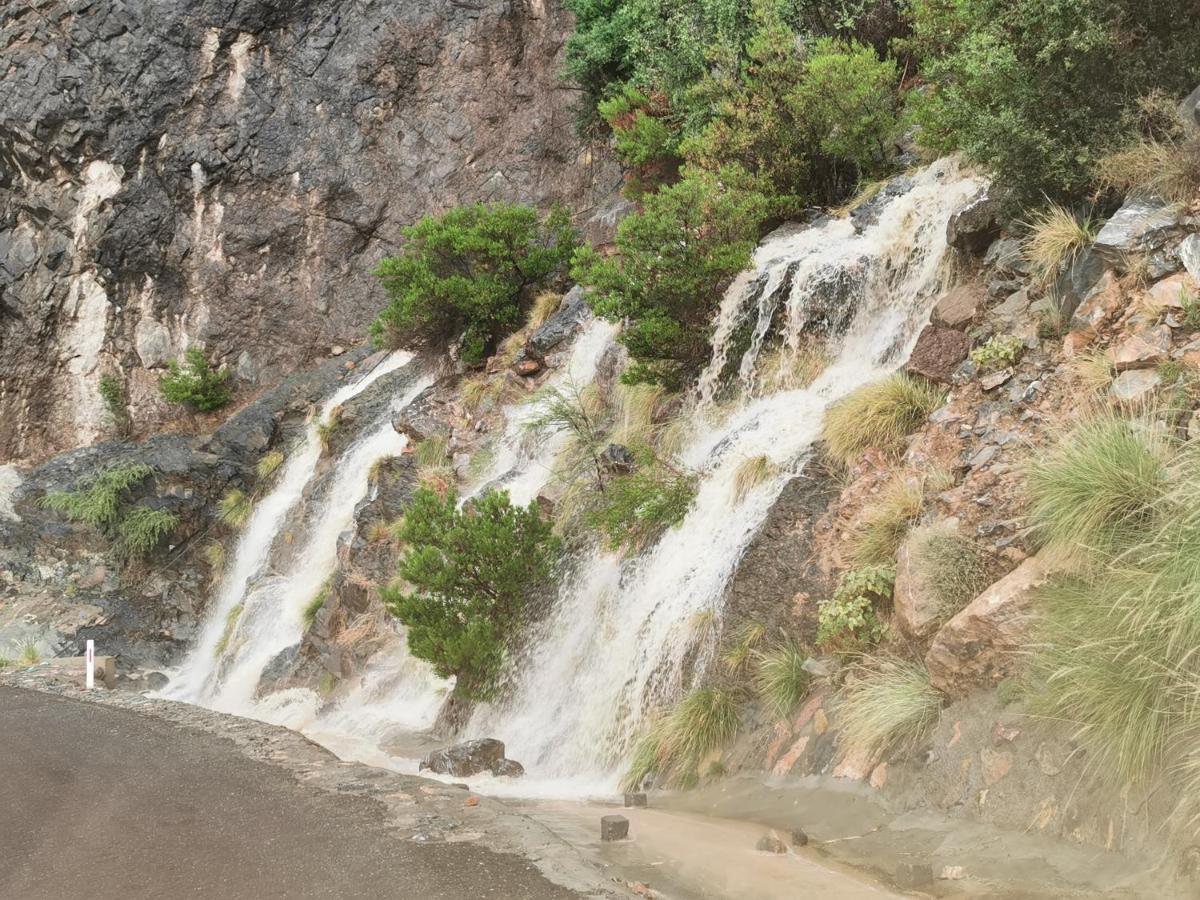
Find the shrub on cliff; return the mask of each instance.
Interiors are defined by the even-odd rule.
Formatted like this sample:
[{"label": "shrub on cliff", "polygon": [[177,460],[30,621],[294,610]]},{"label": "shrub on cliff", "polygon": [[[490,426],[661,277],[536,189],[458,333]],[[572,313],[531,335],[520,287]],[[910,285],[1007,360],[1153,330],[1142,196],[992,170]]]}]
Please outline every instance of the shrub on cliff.
[{"label": "shrub on cliff", "polygon": [[160,379],[159,388],[162,395],[169,402],[182,404],[200,412],[213,411],[227,404],[232,396],[228,383],[232,374],[223,369],[213,369],[202,349],[193,346],[186,351],[183,364],[173,360],[169,364],[168,373]]},{"label": "shrub on cliff", "polygon": [[524,508],[513,506],[505,492],[492,491],[459,507],[452,491],[443,497],[429,488],[419,488],[397,531],[399,539],[408,546],[398,573],[407,586],[382,589],[388,609],[407,627],[409,648],[414,655],[431,663],[440,677],[456,677],[457,694],[468,699],[486,699],[493,694],[505,651],[532,591],[546,582],[559,551],[550,523],[543,519],[535,502]]},{"label": "shrub on cliff", "polygon": [[375,342],[392,348],[462,337],[461,358],[470,365],[481,362],[501,338],[518,327],[534,292],[561,274],[576,247],[576,235],[565,210],[555,209],[544,218],[527,206],[498,203],[457,207],[440,216],[428,216],[402,231],[407,241],[398,255],[384,259],[375,270],[391,301],[370,327]]},{"label": "shrub on cliff", "polygon": [[576,256],[575,277],[595,287],[590,299],[596,314],[615,321],[627,321],[620,338],[634,360],[621,377],[627,383],[657,383],[680,389],[697,373],[709,355],[709,323],[724,288],[732,278],[749,264],[769,202],[744,170],[728,168],[716,173],[688,169],[680,182],[646,197],[643,211],[622,221],[616,238],[619,254],[605,258],[586,248]]},{"label": "shrub on cliff", "polygon": [[911,13],[915,35],[912,48],[920,57],[926,88],[911,94],[922,143],[940,152],[959,150],[996,171],[1004,185],[1025,197],[1084,195],[1091,184],[1093,166],[1128,135],[1128,116],[1138,96],[1156,87],[1182,97],[1196,85],[1195,59],[1200,58],[1200,29],[1180,24],[1194,22],[1196,10],[1193,0],[965,0],[914,0]]},{"label": "shrub on cliff", "polygon": [[178,517],[172,512],[143,505],[129,505],[129,492],[152,474],[152,469],[145,464],[132,463],[115,466],[81,480],[73,490],[52,492],[43,497],[43,506],[72,521],[98,528],[111,539],[115,556],[124,561],[151,553],[179,523]]}]

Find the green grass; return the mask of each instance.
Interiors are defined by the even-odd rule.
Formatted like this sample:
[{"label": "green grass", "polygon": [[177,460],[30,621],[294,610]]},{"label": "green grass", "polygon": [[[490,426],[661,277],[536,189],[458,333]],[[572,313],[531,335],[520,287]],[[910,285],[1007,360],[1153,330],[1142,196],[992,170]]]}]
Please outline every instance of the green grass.
[{"label": "green grass", "polygon": [[256,477],[261,482],[271,481],[278,472],[285,460],[285,456],[283,452],[278,450],[274,450],[263,455],[256,463]]},{"label": "green grass", "polygon": [[221,658],[229,647],[232,637],[245,607],[240,603],[230,609],[226,616],[222,633],[213,652],[216,658]]},{"label": "green grass", "polygon": [[930,683],[928,672],[922,664],[889,658],[877,661],[872,665],[859,668],[855,677],[844,686],[839,695],[838,719],[841,729],[841,739],[846,745],[880,753],[890,749],[912,750],[936,724],[940,716],[942,696]]},{"label": "green grass", "polygon": [[818,345],[809,345],[794,350],[783,346],[762,355],[757,366],[761,394],[766,394],[803,389],[810,386],[828,366],[831,360],[826,350]]},{"label": "green grass", "polygon": [[0,670],[6,669],[13,665],[13,661],[9,658],[5,656],[0,656]]},{"label": "green grass", "polygon": [[1098,229],[1097,223],[1089,216],[1078,216],[1071,210],[1053,203],[1034,214],[1026,224],[1027,234],[1022,243],[1023,256],[1031,265],[1035,274],[1044,282],[1055,278],[1064,264],[1070,265],[1094,240]]},{"label": "green grass", "polygon": [[118,557],[125,559],[146,556],[158,546],[162,539],[171,533],[179,524],[179,517],[168,510],[139,506],[122,515],[118,524],[114,549]]},{"label": "green grass", "polygon": [[220,540],[212,540],[205,547],[203,553],[204,558],[210,568],[210,576],[213,584],[219,582],[225,568],[227,557],[225,545]]},{"label": "green grass", "polygon": [[329,412],[324,419],[316,423],[316,433],[323,453],[328,453],[332,448],[334,439],[340,427],[342,418],[342,406],[337,406]]},{"label": "green grass", "polygon": [[447,466],[447,453],[448,441],[446,437],[440,436],[434,436],[421,441],[416,444],[413,451],[415,464],[422,469],[441,468]]},{"label": "green grass", "polygon": [[982,549],[976,542],[958,532],[956,528],[940,523],[915,530],[912,537],[912,561],[937,602],[941,618],[948,618],[960,610],[992,582],[991,573]]},{"label": "green grass", "polygon": [[96,527],[105,527],[113,525],[119,516],[121,502],[126,492],[152,474],[151,466],[136,463],[111,468],[97,475],[82,480],[74,491],[51,492],[42,499],[43,506],[73,521]]},{"label": "green grass", "polygon": [[26,641],[20,646],[18,659],[21,665],[27,667],[38,666],[43,658],[38,650],[36,642],[30,641]]},{"label": "green grass", "polygon": [[668,714],[652,727],[636,746],[631,763],[622,783],[625,790],[639,789],[649,775],[655,774],[658,786],[688,786],[698,780],[698,770],[705,757],[733,739],[738,729],[738,704],[734,692],[729,688],[708,686],[694,689]]},{"label": "green grass", "polygon": [[235,529],[241,528],[249,518],[252,511],[252,505],[251,498],[243,491],[237,488],[231,487],[225,491],[218,503],[218,519],[222,524]]},{"label": "green grass", "polygon": [[808,694],[811,678],[803,666],[808,656],[793,643],[786,643],[758,655],[756,662],[755,689],[765,708],[775,716],[784,717],[790,714]]},{"label": "green grass", "polygon": [[843,466],[850,467],[867,449],[874,448],[890,456],[897,456],[903,451],[906,437],[914,432],[943,401],[945,393],[935,385],[907,374],[898,373],[858,389],[828,410],[825,419],[823,436],[826,442],[828,455]]},{"label": "green grass", "polygon": [[[767,634],[766,626],[758,621],[751,620],[744,623],[734,632],[729,643],[721,654],[721,663],[727,674],[734,676],[742,674],[748,666],[758,645]],[[708,628],[713,625],[710,621]]]},{"label": "green grass", "polygon": [[739,464],[734,476],[733,493],[736,501],[740,502],[754,489],[777,474],[778,469],[766,454],[745,458]]},{"label": "green grass", "polygon": [[1027,472],[1030,501],[1029,517],[1044,545],[1067,556],[1107,548],[1126,535],[1145,526],[1170,483],[1171,463],[1177,449],[1175,442],[1154,425],[1151,416],[1142,421],[1105,411],[1091,413],[1030,464]]},{"label": "green grass", "polygon": [[850,547],[851,558],[855,566],[893,565],[900,547],[911,526],[920,516],[924,500],[924,482],[913,476],[901,473],[891,479],[876,497],[871,500],[863,511],[862,524],[852,537]]},{"label": "green grass", "polygon": [[302,620],[306,631],[312,628],[317,616],[329,598],[332,588],[332,576],[329,577],[314,596],[305,606],[302,612]]}]

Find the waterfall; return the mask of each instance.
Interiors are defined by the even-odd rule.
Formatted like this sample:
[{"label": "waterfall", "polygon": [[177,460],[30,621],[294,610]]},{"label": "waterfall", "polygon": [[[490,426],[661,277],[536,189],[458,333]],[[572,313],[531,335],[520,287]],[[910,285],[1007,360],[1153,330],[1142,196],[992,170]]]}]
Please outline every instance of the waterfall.
[{"label": "waterfall", "polygon": [[[201,628],[198,639],[169,686],[167,696],[206,705],[230,704],[243,707],[249,700],[262,667],[279,648],[279,642],[294,634],[289,643],[299,640],[300,611],[332,569],[337,537],[349,522],[355,504],[365,494],[368,471],[373,458],[403,450],[403,438],[392,430],[386,414],[369,437],[352,445],[337,463],[337,481],[320,516],[314,517],[310,538],[295,572],[286,577],[270,575],[270,559],[288,516],[297,505],[315,476],[322,449],[318,426],[334,409],[370,387],[382,377],[410,363],[412,354],[397,351],[384,359],[365,375],[335,391],[306,425],[303,438],[289,454],[270,491],[254,505]],[[408,390],[404,406],[431,382],[427,376]],[[242,612],[233,628],[229,626],[230,618],[240,606]],[[310,590],[314,578],[318,587]]]},{"label": "waterfall", "polygon": [[[529,643],[530,653],[517,663],[516,689],[507,701],[475,710],[467,736],[498,736],[530,773],[513,791],[559,795],[611,791],[636,738],[656,708],[680,697],[689,671],[701,670],[713,648],[728,579],[786,482],[795,475],[820,433],[825,409],[855,389],[894,370],[905,360],[945,282],[946,226],[950,215],[974,195],[981,182],[960,173],[954,160],[944,160],[914,176],[911,190],[887,203],[876,223],[858,233],[847,220],[831,219],[802,230],[779,231],[760,246],[752,275],[736,280],[720,307],[711,365],[700,381],[699,402],[681,461],[702,475],[698,493],[683,523],[668,531],[653,548],[629,562],[597,549],[561,589],[554,611]],[[751,380],[767,328],[761,323],[781,311],[784,352],[796,352],[805,334],[823,334],[831,361],[810,386],[763,395],[747,390],[732,414],[722,414],[712,402],[716,378],[728,360],[737,326],[755,316],[755,331],[739,369],[742,380]],[[779,472],[739,498],[734,488],[739,463],[765,455]],[[684,665],[696,653],[697,666]]]}]

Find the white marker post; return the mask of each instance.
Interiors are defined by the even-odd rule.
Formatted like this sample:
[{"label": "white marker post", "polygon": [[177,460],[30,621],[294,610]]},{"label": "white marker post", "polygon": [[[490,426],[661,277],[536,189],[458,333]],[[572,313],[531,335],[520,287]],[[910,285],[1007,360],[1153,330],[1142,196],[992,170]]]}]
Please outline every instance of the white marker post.
[{"label": "white marker post", "polygon": [[95,655],[94,640],[89,639],[86,642],[85,663],[86,667],[86,688],[90,690],[94,688],[95,664]]}]

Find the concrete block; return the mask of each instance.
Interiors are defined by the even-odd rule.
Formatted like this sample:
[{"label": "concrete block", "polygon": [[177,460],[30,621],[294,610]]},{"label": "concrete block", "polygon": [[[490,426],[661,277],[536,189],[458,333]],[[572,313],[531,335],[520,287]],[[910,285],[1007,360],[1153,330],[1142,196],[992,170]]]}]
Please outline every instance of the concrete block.
[{"label": "concrete block", "polygon": [[601,818],[601,840],[606,842],[622,840],[628,838],[629,828],[629,821],[624,816],[616,815],[606,815]]}]

